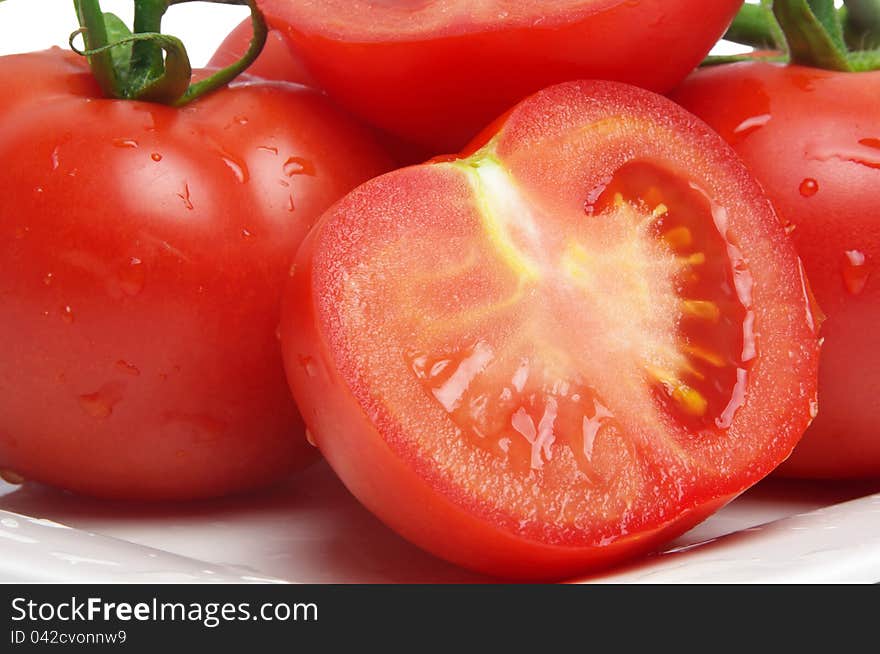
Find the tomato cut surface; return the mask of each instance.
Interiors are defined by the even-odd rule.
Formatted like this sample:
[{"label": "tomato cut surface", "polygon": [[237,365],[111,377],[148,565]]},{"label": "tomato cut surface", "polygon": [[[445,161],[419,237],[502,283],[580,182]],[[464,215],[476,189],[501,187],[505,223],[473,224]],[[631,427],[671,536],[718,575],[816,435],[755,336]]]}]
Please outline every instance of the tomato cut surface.
[{"label": "tomato cut surface", "polygon": [[385,175],[357,189],[328,213],[302,247],[283,313],[282,336],[288,378],[318,445],[355,495],[400,533],[439,555],[463,565],[498,575],[531,578],[555,577],[614,562],[683,531],[762,477],[787,456],[812,417],[818,347],[798,260],[762,193],[720,139],[683,111],[658,96],[620,84],[580,82],[555,86],[519,104],[482,147],[462,159],[446,159]]},{"label": "tomato cut surface", "polygon": [[[482,0],[366,0],[358,3],[341,0],[260,0],[259,5],[273,26],[283,33],[316,82],[352,113],[392,133],[443,152],[455,152],[491,120],[529,94],[555,83],[584,78],[615,79],[664,93],[678,83],[701,61],[729,24],[743,1],[647,0]],[[663,52],[658,58],[646,52]]]}]

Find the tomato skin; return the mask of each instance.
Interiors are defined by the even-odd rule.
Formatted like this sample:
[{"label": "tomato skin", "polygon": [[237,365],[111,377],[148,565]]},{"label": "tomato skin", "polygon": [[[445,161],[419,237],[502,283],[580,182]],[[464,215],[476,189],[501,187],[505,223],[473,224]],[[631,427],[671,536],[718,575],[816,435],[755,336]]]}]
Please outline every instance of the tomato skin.
[{"label": "tomato skin", "polygon": [[15,88],[16,80],[58,79],[58,85],[19,90],[0,124],[0,157],[17,163],[0,181],[0,291],[3,302],[0,337],[7,345],[0,364],[0,466],[28,478],[83,493],[113,498],[178,499],[214,496],[267,485],[316,458],[303,435],[302,422],[286,388],[277,339],[278,302],[293,252],[321,211],[356,184],[389,168],[388,160],[372,141],[314,92],[282,83],[249,83],[222,90],[180,110],[144,103],[101,99],[95,86],[83,91],[88,75],[84,64],[56,50],[0,59],[0,81]]},{"label": "tomato skin", "polygon": [[[790,459],[779,468],[780,475],[816,478],[850,478],[880,476],[880,436],[877,431],[880,390],[880,229],[876,191],[880,186],[880,115],[876,100],[880,91],[880,72],[851,74],[764,63],[743,63],[697,71],[673,95],[675,100],[710,124],[735,148],[764,187],[782,220],[788,225],[819,305],[827,317],[822,327],[824,342],[820,366],[819,413]],[[863,266],[852,265],[846,253],[865,258]],[[852,276],[849,289],[845,275]]]},{"label": "tomato skin", "polygon": [[[259,3],[273,26],[286,34],[290,44],[319,85],[351,112],[372,124],[441,153],[456,152],[484,126],[522,98],[552,84],[574,79],[612,79],[660,92],[668,91],[685,77],[711,49],[742,4],[742,0],[720,0],[709,3],[690,0],[598,0],[583,2],[550,3],[545,1],[489,3],[483,14],[469,2],[423,2],[411,10],[371,1],[368,9],[336,0],[300,4],[289,0],[264,0]],[[664,52],[662,57],[651,56],[651,52]]]},{"label": "tomato skin", "polygon": [[[348,288],[360,289],[370,273],[355,277],[355,271],[370,270],[373,240],[415,224],[438,249],[442,240],[462,239],[452,217],[462,207],[461,192],[448,183],[448,159],[391,173],[360,187],[330,210],[306,239],[297,256],[296,273],[287,286],[282,309],[282,346],[288,378],[305,420],[323,454],[354,495],[398,533],[435,554],[469,568],[504,578],[552,580],[616,563],[651,550],[694,525],[768,473],[789,454],[809,421],[809,405],[814,396],[818,345],[809,321],[797,260],[766,200],[727,147],[704,126],[660,97],[623,85],[583,82],[556,86],[532,97],[514,109],[498,127],[497,155],[528,180],[529,193],[551,185],[563,167],[543,143],[563,143],[567,121],[583,115],[584,125],[602,125],[621,116],[624,126],[646,121],[645,127],[631,127],[635,135],[662,125],[693,148],[683,160],[705,175],[721,174],[726,183],[712,188],[738,216],[729,223],[740,236],[746,256],[757,249],[774,260],[756,271],[756,297],[761,304],[762,350],[754,375],[752,397],[738,415],[736,426],[706,449],[695,470],[677,471],[676,457],[659,456],[668,466],[653,480],[675,478],[680,496],[662,494],[639,508],[631,530],[619,528],[611,537],[599,537],[593,528],[567,529],[539,522],[533,529],[519,523],[502,490],[490,499],[473,497],[455,472],[458,459],[432,459],[420,451],[414,431],[444,443],[450,426],[419,414],[434,410],[421,386],[410,397],[411,373],[398,359],[400,344],[375,336],[378,342],[362,345],[385,328],[376,296],[358,294],[358,305],[380,322],[351,330],[346,315],[351,309],[337,299]],[[635,138],[614,151],[613,157],[657,156],[679,147],[673,142],[638,143]],[[386,366],[381,373],[362,364],[360,346],[387,352]],[[390,409],[389,388],[413,401],[409,411]],[[498,472],[489,465],[481,471],[468,468],[465,478],[487,480]],[[607,156],[590,158],[604,176]],[[791,348],[787,369],[773,365]],[[373,273],[378,279],[395,275],[384,268]],[[739,220],[755,220],[749,233]],[[378,377],[387,377],[387,386],[375,386]],[[600,126],[596,138],[595,148],[603,144]],[[409,332],[398,334],[401,343],[410,338]]]}]

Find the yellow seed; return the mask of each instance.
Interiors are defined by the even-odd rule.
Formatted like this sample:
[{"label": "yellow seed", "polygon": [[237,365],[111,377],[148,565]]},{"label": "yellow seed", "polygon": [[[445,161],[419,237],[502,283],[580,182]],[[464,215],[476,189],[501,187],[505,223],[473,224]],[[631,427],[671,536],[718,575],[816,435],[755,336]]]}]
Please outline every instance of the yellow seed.
[{"label": "yellow seed", "polygon": [[704,253],[698,252],[685,257],[677,257],[677,261],[683,266],[690,266],[701,265],[706,262],[706,258]]},{"label": "yellow seed", "polygon": [[671,397],[679,406],[683,411],[690,415],[697,416],[704,416],[708,407],[708,403],[704,396],[694,389],[686,385],[682,384],[675,388]]},{"label": "yellow seed", "polygon": [[693,237],[692,232],[686,227],[681,226],[670,229],[663,234],[663,238],[670,247],[675,250],[680,250],[689,247],[693,244]]},{"label": "yellow seed", "polygon": [[721,368],[725,366],[725,362],[723,358],[716,353],[694,345],[686,345],[682,347],[683,351],[692,357],[699,359],[715,367]]},{"label": "yellow seed", "polygon": [[614,194],[614,206],[619,209],[625,207],[625,202],[622,194],[618,192]]},{"label": "yellow seed", "polygon": [[708,320],[712,322],[717,322],[720,318],[721,312],[718,306],[714,302],[701,300],[686,300],[681,302],[681,307],[684,313],[691,317]]},{"label": "yellow seed", "polygon": [[668,212],[668,208],[664,203],[660,203],[655,206],[652,212],[652,217],[657,218],[666,215]]}]

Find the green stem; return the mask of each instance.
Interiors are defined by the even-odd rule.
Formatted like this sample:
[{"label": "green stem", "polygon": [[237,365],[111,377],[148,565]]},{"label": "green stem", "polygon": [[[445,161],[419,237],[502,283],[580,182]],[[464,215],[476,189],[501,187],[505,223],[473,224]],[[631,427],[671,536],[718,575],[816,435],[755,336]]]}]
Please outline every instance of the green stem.
[{"label": "green stem", "polygon": [[[268,27],[264,17],[255,0],[246,0],[251,12],[251,18],[253,35],[248,49],[243,57],[236,62],[201,81],[190,86],[184,94],[175,104],[181,106],[226,85],[247,69],[260,55],[268,37]],[[189,1],[190,0],[177,0],[177,3]]]},{"label": "green stem", "polygon": [[736,16],[730,27],[724,36],[725,39],[737,43],[761,49],[774,49],[780,46],[776,41],[777,35],[775,30],[776,26],[772,13],[762,6],[750,4],[744,4]]},{"label": "green stem", "polygon": [[84,34],[85,50],[79,53],[87,57],[105,96],[120,99],[136,99],[176,106],[187,104],[226,85],[250,66],[263,50],[268,34],[266,21],[255,0],[207,0],[216,4],[246,5],[250,8],[253,36],[248,50],[240,60],[197,83],[191,84],[192,72],[188,56],[182,42],[174,37],[160,33],[162,19],[169,6],[192,0],[135,0],[135,33],[131,34],[116,16],[102,13],[99,0],[74,0],[81,28],[71,36],[71,47],[75,50],[72,39],[80,33]]},{"label": "green stem", "polygon": [[111,53],[107,50],[102,50],[108,42],[103,13],[98,0],[74,0],[74,4],[81,27],[86,50],[98,51],[97,53],[88,57],[90,66],[94,76],[104,94],[109,97],[117,97],[120,91],[120,83],[119,76],[113,64]]},{"label": "green stem", "polygon": [[852,71],[844,43],[838,15],[831,0],[775,0],[773,4],[774,15],[785,35],[792,63],[838,71]]},{"label": "green stem", "polygon": [[[135,0],[135,9],[133,27],[134,33],[160,33],[162,19],[169,6],[169,0]],[[141,75],[146,76],[152,73],[161,73],[163,66],[163,56],[162,49],[156,46],[154,42],[147,40],[134,42],[132,50],[132,68],[136,71],[141,71]]]}]

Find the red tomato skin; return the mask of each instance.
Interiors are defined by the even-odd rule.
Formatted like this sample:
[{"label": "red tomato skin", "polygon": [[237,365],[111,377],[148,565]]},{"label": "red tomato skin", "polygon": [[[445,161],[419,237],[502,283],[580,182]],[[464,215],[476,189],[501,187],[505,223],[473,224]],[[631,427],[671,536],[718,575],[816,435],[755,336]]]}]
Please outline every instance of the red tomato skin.
[{"label": "red tomato skin", "polygon": [[0,154],[17,165],[0,179],[0,339],[7,345],[0,361],[0,466],[30,479],[95,496],[132,499],[182,499],[216,496],[267,485],[317,458],[303,436],[302,422],[287,390],[276,333],[281,290],[293,252],[319,213],[353,186],[389,168],[388,159],[359,128],[353,126],[316,93],[285,84],[245,84],[220,91],[180,110],[152,104],[101,99],[95,86],[82,93],[86,68],[58,50],[0,59],[0,79],[7,87],[19,80],[45,80],[62,71],[58,86],[22,90],[0,124]]},{"label": "red tomato skin", "polygon": [[[344,107],[368,122],[411,141],[425,144],[438,153],[457,152],[486,124],[524,97],[552,84],[575,79],[611,79],[664,93],[675,86],[700,62],[728,26],[742,2],[731,0],[698,3],[690,0],[603,0],[583,3],[561,12],[547,2],[497,3],[499,13],[506,10],[518,17],[474,24],[470,6],[464,5],[464,18],[454,21],[439,19],[439,25],[421,25],[419,17],[402,18],[378,4],[370,9],[371,26],[361,32],[345,28],[346,12],[314,3],[305,6],[285,0],[263,0],[260,4],[274,28],[283,32],[315,80]],[[408,28],[405,34],[392,34],[399,24]]]},{"label": "red tomato skin", "polygon": [[[283,300],[281,332],[286,371],[295,397],[322,453],[353,494],[391,528],[428,551],[463,566],[502,578],[529,580],[557,579],[621,562],[650,551],[694,526],[768,473],[789,454],[809,420],[807,403],[814,395],[818,350],[815,333],[803,323],[807,305],[802,293],[792,293],[791,286],[801,287],[796,258],[757,187],[717,138],[699,124],[705,147],[719,148],[726,159],[718,165],[726,168],[742,193],[741,198],[765,216],[775,249],[786,254],[787,295],[798,295],[797,342],[791,344],[806,357],[795,364],[801,387],[791,394],[792,377],[783,381],[787,390],[779,394],[789,409],[777,410],[779,423],[770,427],[753,413],[741,428],[742,434],[769,429],[774,435],[753,448],[753,459],[743,471],[696,482],[694,496],[683,510],[600,546],[575,539],[552,543],[514,533],[505,517],[489,517],[463,496],[460,489],[445,486],[427,463],[398,443],[401,437],[393,418],[366,410],[363,397],[370,389],[355,388],[349,377],[351,363],[336,351],[332,342],[342,339],[338,319],[326,306],[327,273],[315,261],[327,257],[327,242],[349,241],[353,243],[369,238],[350,226],[327,228],[336,212],[369,204],[368,192],[381,185],[401,199],[426,187],[417,179],[418,171],[430,169],[431,165],[399,171],[372,181],[331,209],[305,240],[297,255],[296,274],[289,282]],[[538,138],[535,124],[547,108],[538,102],[517,117],[517,107],[497,129],[505,128],[509,135],[498,147],[502,155],[520,139]],[[610,96],[616,102],[644,96],[635,88],[624,92],[618,84],[610,91],[600,83],[585,82],[562,87],[583,86],[596,94],[598,106]],[[755,391],[759,396],[773,388],[772,372],[763,372]],[[780,351],[764,354],[768,362],[780,357]],[[768,300],[771,292],[764,289],[762,302]],[[420,199],[417,206],[431,206]],[[569,91],[555,91],[562,97]]]},{"label": "red tomato skin", "polygon": [[[880,111],[876,102],[880,89],[880,72],[850,74],[764,63],[744,63],[697,71],[674,93],[673,98],[715,128],[738,152],[765,189],[782,220],[788,225],[819,305],[827,317],[822,327],[824,342],[820,363],[819,414],[790,458],[778,469],[781,475],[812,478],[855,478],[880,476],[880,434],[877,429],[880,406],[880,223],[876,190],[880,187]],[[848,288],[844,274],[862,274],[848,263],[847,252],[856,252],[865,258],[866,281],[852,280],[853,291]]]}]

